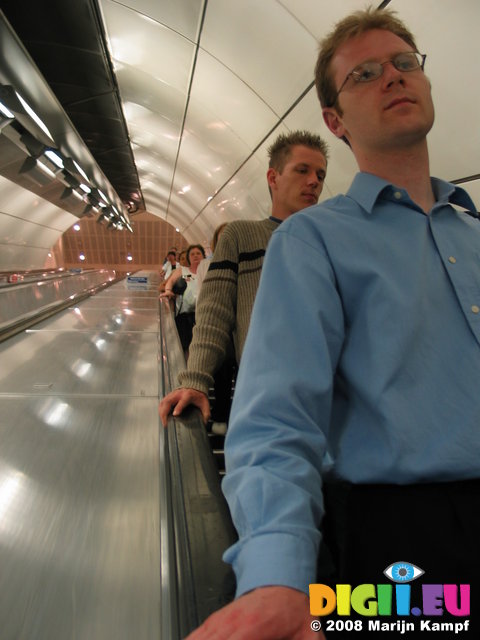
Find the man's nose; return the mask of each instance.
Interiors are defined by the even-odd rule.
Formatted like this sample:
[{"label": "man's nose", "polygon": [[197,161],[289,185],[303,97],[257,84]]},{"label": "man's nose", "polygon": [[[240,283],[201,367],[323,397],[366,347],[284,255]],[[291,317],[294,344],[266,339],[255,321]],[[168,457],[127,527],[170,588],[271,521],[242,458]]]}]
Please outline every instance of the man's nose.
[{"label": "man's nose", "polygon": [[388,87],[393,84],[397,82],[403,85],[404,81],[404,72],[397,69],[394,65],[392,61],[386,61],[383,65],[383,69],[382,80],[383,84]]}]

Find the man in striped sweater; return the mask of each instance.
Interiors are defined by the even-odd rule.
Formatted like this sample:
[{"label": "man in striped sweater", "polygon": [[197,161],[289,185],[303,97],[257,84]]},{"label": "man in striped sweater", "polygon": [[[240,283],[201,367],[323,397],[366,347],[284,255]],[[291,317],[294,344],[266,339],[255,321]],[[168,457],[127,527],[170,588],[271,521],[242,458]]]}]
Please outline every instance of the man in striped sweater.
[{"label": "man in striped sweater", "polygon": [[206,423],[210,416],[208,389],[213,386],[214,375],[223,362],[229,342],[233,338],[237,363],[239,362],[246,337],[267,245],[272,234],[281,222],[297,211],[316,204],[322,191],[326,173],[328,151],[326,143],[318,136],[306,131],[294,131],[287,135],[281,134],[269,148],[269,166],[266,176],[272,200],[271,217],[258,221],[235,221],[227,225],[221,235],[208,271],[205,277],[196,307],[196,320],[186,370],[179,375],[179,387],[167,395],[160,403],[159,412],[164,426],[171,411],[176,417],[189,405],[198,406]]}]

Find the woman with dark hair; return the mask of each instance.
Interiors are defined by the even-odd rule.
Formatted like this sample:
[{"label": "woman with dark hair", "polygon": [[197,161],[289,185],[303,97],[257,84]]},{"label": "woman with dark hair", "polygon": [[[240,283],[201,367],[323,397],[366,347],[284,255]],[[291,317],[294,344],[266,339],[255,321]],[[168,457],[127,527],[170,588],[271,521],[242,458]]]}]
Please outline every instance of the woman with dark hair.
[{"label": "woman with dark hair", "polygon": [[188,350],[192,337],[192,333],[195,322],[195,308],[197,296],[197,270],[200,263],[205,257],[205,252],[203,246],[199,244],[193,244],[188,247],[186,253],[187,262],[188,266],[182,266],[174,271],[166,283],[165,288],[165,292],[161,297],[167,297],[174,300],[178,294],[174,291],[179,286],[181,278],[186,283],[178,300],[175,319],[178,333],[186,358],[188,355]]}]

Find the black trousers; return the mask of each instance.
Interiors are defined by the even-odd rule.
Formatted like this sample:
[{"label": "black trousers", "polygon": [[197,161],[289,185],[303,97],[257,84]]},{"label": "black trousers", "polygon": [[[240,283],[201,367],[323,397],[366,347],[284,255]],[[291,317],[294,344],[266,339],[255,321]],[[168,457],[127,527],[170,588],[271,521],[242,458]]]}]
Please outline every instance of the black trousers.
[{"label": "black trousers", "polygon": [[[319,556],[317,581],[335,589],[335,584],[348,584],[354,587],[361,584],[396,584],[382,573],[395,562],[409,563],[424,571],[424,575],[408,583],[411,587],[411,607],[422,610],[423,600],[422,584],[470,584],[470,617],[453,617],[444,608],[443,615],[397,615],[394,602],[391,616],[363,617],[352,611],[350,620],[362,620],[362,631],[346,631],[341,623],[328,634],[325,617],[322,624],[328,638],[352,638],[371,637],[374,631],[369,631],[368,620],[377,620],[382,623],[399,622],[398,629],[383,630],[382,639],[425,637],[425,633],[436,631],[431,637],[437,639],[470,638],[478,640],[480,635],[480,480],[400,486],[396,485],[354,485],[347,483],[326,484],[325,489],[325,516],[322,528],[324,539]],[[468,629],[455,632],[447,627],[434,627],[434,623],[456,623],[468,621]],[[402,621],[413,623],[414,631],[399,628]],[[422,630],[420,621],[432,621]],[[332,620],[348,619],[334,614]]]},{"label": "black trousers", "polygon": [[184,352],[188,351],[189,346],[192,340],[193,328],[195,324],[195,313],[181,313],[175,316],[175,321],[181,344]]},{"label": "black trousers", "polygon": [[228,423],[232,401],[232,388],[234,377],[236,376],[237,366],[233,343],[231,340],[227,346],[225,357],[222,363],[214,375],[214,400],[211,413],[212,421],[217,422],[223,422]]}]

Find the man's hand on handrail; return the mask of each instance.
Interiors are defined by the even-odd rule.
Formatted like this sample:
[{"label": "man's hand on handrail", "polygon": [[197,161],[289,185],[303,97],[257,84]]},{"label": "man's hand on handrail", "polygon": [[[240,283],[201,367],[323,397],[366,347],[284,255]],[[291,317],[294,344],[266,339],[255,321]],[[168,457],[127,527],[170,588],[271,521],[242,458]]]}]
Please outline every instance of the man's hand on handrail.
[{"label": "man's hand on handrail", "polygon": [[187,406],[193,405],[199,408],[205,423],[210,419],[210,404],[206,394],[195,389],[189,388],[179,388],[166,395],[161,401],[159,405],[159,413],[163,426],[167,426],[168,417],[170,413],[175,417],[180,415]]},{"label": "man's hand on handrail", "polygon": [[308,595],[293,589],[277,586],[254,589],[213,614],[195,631],[185,640],[325,640],[320,623],[310,615]]}]

